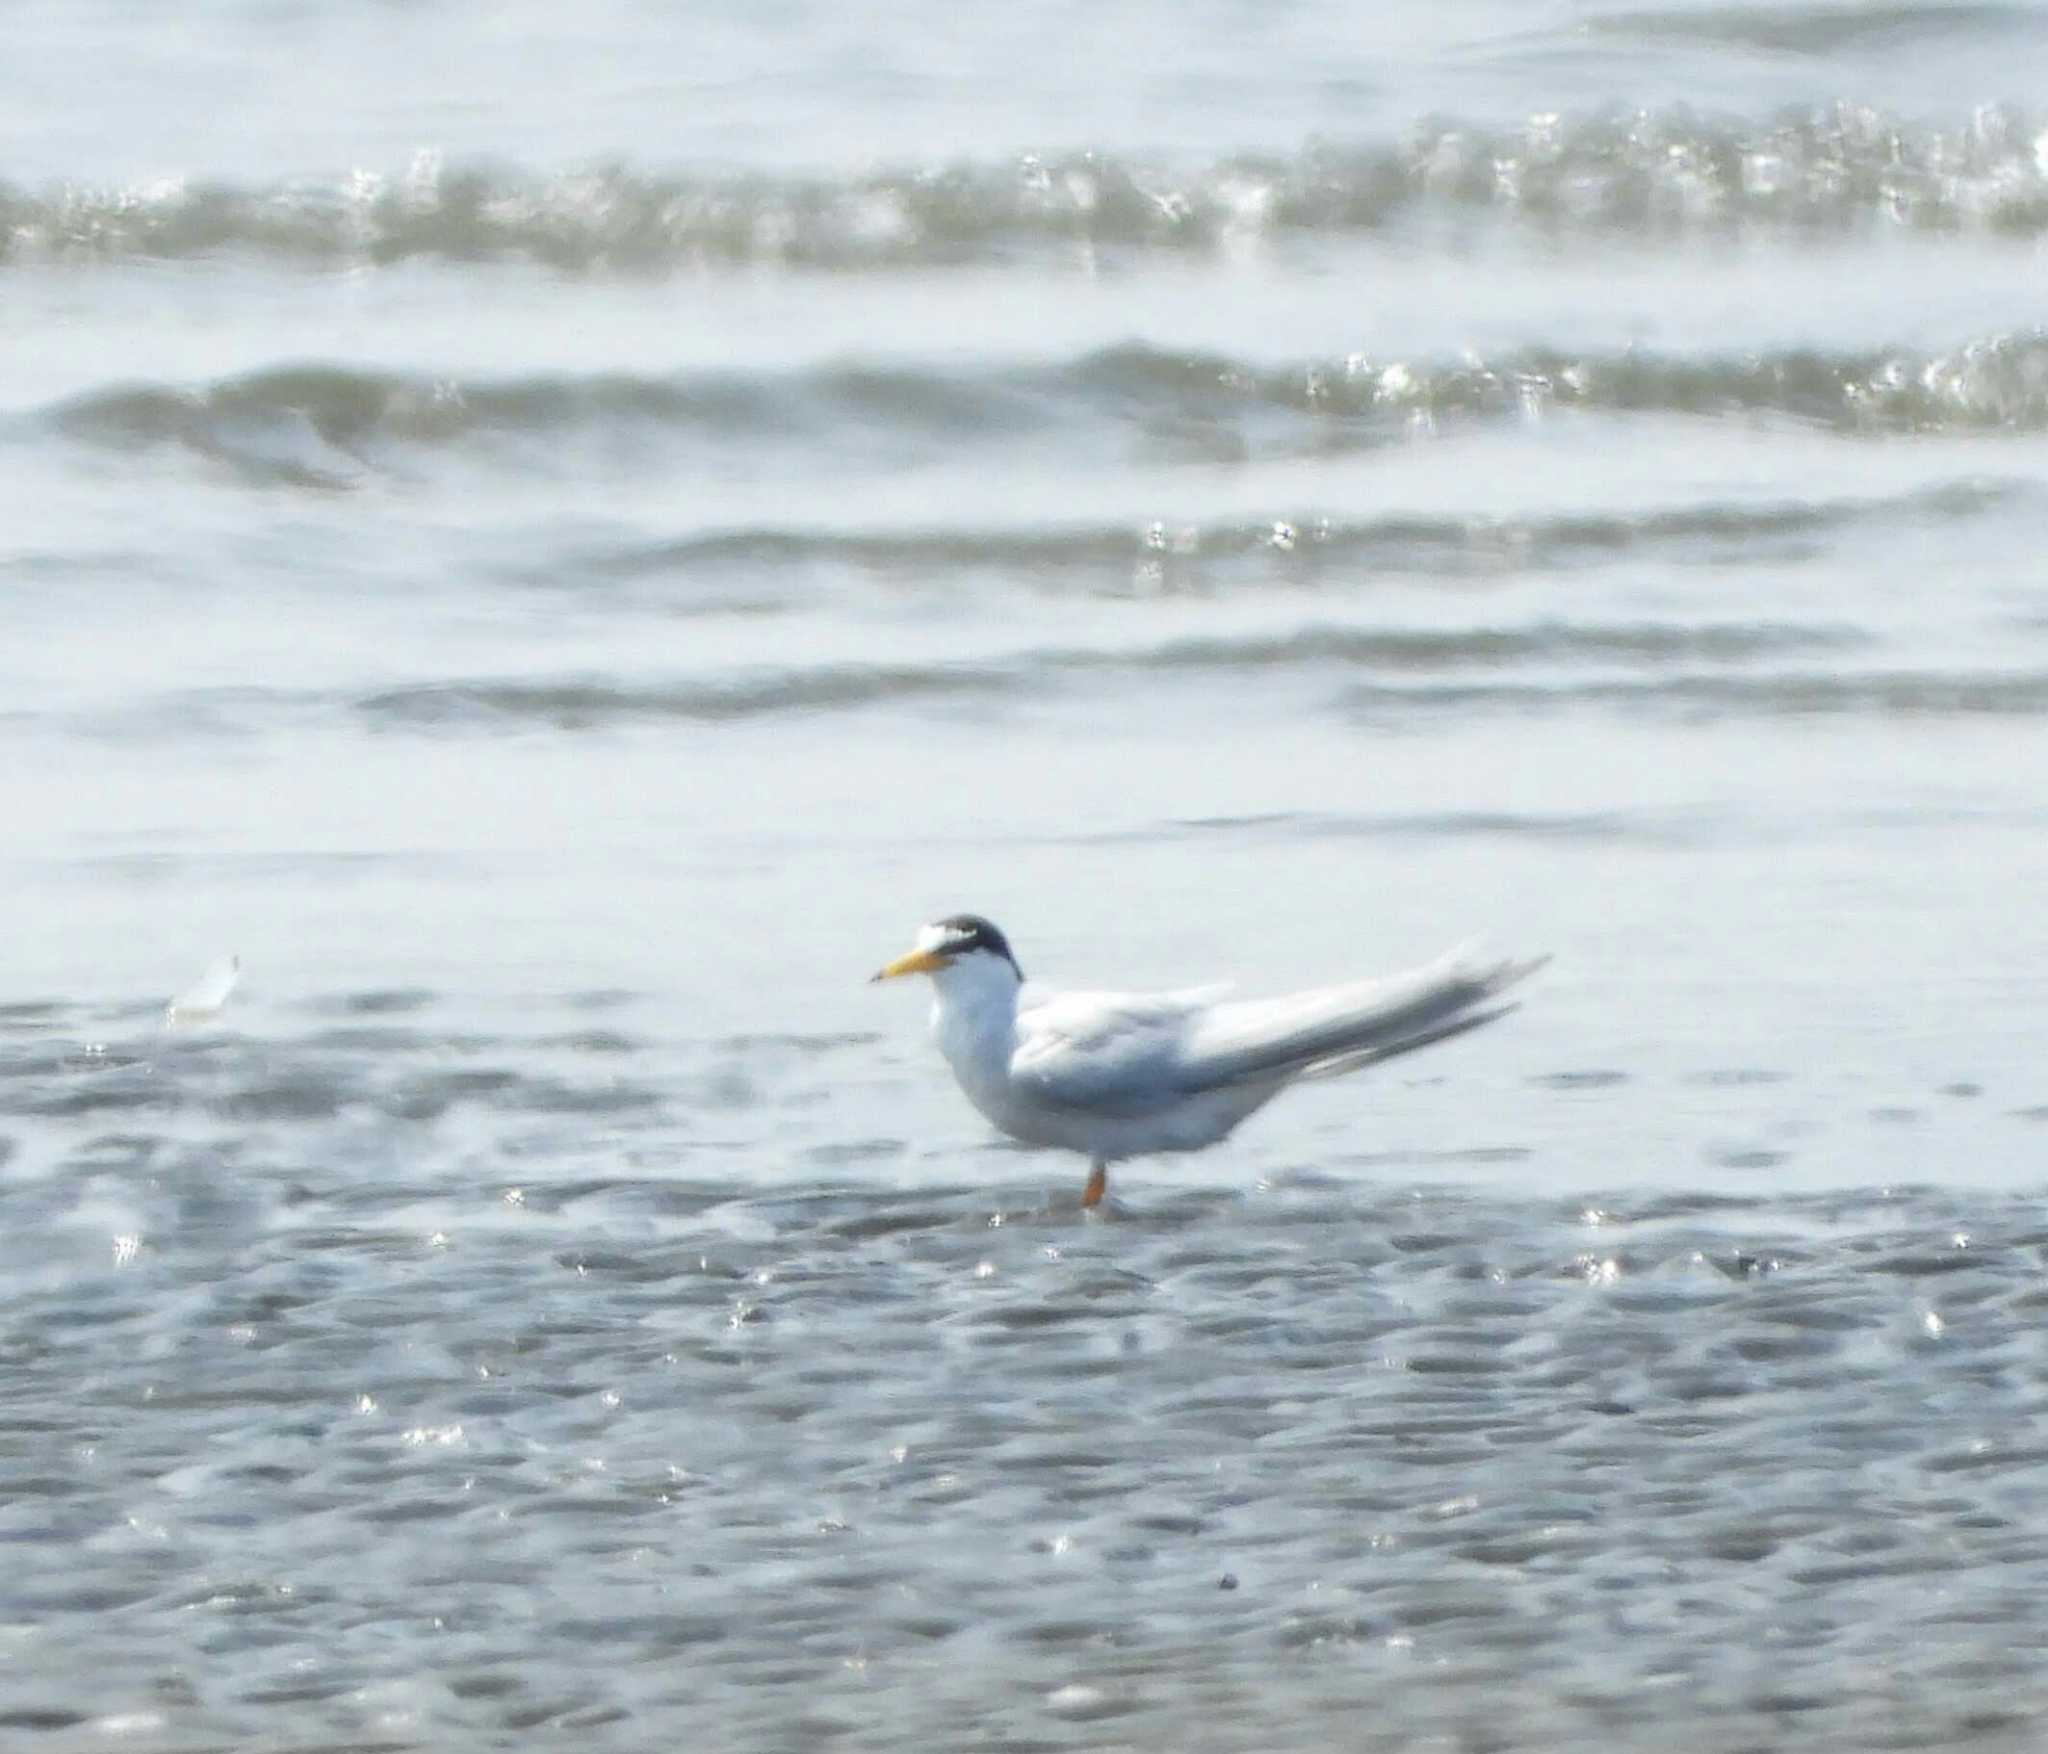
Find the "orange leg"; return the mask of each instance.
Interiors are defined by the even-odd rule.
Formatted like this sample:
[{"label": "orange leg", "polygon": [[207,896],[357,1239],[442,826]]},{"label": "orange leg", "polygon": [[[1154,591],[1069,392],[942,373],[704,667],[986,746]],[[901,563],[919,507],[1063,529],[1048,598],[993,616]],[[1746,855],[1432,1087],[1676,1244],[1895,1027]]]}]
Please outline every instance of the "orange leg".
[{"label": "orange leg", "polygon": [[1083,1209],[1094,1209],[1102,1200],[1106,1192],[1107,1180],[1107,1164],[1097,1161],[1093,1166],[1081,1203]]}]

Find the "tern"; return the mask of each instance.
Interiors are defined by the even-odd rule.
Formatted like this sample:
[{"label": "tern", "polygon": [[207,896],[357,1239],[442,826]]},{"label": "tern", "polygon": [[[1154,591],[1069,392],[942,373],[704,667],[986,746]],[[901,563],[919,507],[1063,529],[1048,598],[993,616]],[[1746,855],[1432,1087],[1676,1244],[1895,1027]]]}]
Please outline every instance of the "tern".
[{"label": "tern", "polygon": [[1515,1008],[1498,997],[1547,961],[1487,961],[1461,951],[1409,972],[1260,999],[1233,1000],[1225,986],[1152,993],[1030,992],[1004,933],[982,916],[960,913],[923,926],[912,949],[874,974],[873,981],[923,974],[934,984],[931,1031],[969,1101],[1002,1132],[1028,1144],[1083,1153],[1092,1165],[1082,1205],[1093,1209],[1105,1195],[1109,1165],[1134,1156],[1201,1150],[1226,1138],[1239,1124],[1296,1081],[1348,1072],[1463,1034]]}]

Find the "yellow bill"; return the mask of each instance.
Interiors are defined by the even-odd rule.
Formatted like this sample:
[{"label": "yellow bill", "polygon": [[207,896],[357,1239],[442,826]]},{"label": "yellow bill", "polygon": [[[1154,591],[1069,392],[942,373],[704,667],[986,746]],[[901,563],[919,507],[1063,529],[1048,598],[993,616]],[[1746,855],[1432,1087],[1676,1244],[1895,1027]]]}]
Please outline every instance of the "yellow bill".
[{"label": "yellow bill", "polygon": [[916,949],[887,964],[870,978],[872,982],[909,975],[933,973],[947,965],[949,958],[940,952],[930,949]]}]

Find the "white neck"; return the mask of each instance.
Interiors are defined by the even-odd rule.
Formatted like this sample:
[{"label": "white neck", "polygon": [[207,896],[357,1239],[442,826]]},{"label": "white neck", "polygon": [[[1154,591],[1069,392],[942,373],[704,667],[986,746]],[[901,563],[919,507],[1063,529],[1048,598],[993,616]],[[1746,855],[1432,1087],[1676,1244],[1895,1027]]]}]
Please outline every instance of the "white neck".
[{"label": "white neck", "polygon": [[981,1106],[984,1093],[993,1097],[1007,1080],[1008,1068],[1015,1045],[1017,1000],[1021,984],[1009,961],[982,951],[962,956],[933,974],[934,1004],[930,1022],[933,1034],[967,1094]]}]

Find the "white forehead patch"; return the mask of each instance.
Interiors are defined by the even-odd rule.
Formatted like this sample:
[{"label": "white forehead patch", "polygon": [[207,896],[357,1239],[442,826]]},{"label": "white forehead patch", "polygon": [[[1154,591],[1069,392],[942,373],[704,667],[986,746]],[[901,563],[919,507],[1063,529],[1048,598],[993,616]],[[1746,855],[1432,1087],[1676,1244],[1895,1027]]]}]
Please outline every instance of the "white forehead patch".
[{"label": "white forehead patch", "polygon": [[959,935],[945,926],[936,923],[923,926],[916,937],[915,948],[920,951],[941,951],[957,943]]}]

